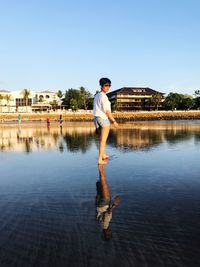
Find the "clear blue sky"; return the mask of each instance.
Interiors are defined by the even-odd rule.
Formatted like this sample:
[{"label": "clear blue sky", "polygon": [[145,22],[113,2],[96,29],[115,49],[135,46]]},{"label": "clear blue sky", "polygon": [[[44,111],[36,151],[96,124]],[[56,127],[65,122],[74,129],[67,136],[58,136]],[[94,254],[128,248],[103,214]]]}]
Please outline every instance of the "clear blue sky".
[{"label": "clear blue sky", "polygon": [[91,0],[76,0],[72,1],[64,0],[0,0],[0,89],[15,90],[26,88],[34,90],[64,90],[84,86],[93,93],[99,89],[98,80],[103,76],[109,77],[112,81],[112,90],[125,86],[139,86],[150,87],[166,93],[172,91],[182,93],[194,94],[194,90],[200,89],[200,0]]}]

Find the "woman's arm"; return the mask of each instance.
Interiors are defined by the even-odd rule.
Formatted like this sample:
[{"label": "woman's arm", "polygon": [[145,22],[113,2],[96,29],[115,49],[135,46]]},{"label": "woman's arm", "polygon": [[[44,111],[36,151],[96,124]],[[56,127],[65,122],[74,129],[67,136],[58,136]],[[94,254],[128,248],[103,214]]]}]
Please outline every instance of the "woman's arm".
[{"label": "woman's arm", "polygon": [[111,213],[113,209],[114,208],[119,205],[119,204],[121,200],[119,196],[116,196],[112,204],[108,209],[108,211],[107,209],[108,213]]},{"label": "woman's arm", "polygon": [[114,118],[113,117],[111,112],[110,111],[106,111],[106,115],[107,115],[109,119],[114,125],[116,128],[118,125],[118,124]]}]

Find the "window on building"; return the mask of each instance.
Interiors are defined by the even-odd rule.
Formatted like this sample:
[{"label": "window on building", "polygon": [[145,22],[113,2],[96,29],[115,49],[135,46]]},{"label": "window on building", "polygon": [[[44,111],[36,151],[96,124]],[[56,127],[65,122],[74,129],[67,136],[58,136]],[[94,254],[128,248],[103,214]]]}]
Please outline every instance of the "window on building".
[{"label": "window on building", "polygon": [[[19,106],[26,106],[26,99],[22,98],[16,98],[16,104],[17,108]],[[32,99],[28,98],[27,105],[30,106],[32,105]]]}]

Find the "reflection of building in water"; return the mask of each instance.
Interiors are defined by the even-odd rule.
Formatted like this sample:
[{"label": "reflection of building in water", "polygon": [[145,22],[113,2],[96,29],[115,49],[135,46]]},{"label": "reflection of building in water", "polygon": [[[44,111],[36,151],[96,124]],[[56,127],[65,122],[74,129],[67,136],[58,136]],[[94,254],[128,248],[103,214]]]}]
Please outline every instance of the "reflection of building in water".
[{"label": "reflection of building in water", "polygon": [[159,145],[166,141],[170,143],[171,142],[179,142],[190,139],[194,136],[194,134],[200,131],[200,125],[196,124],[197,123],[191,124],[185,123],[178,122],[180,123],[170,122],[143,122],[139,123],[130,123],[125,124],[120,128],[116,131],[117,130],[110,130],[110,137],[108,141],[108,144],[115,146],[117,145],[119,148],[126,149],[132,149],[137,150],[145,148],[148,149],[155,146]]},{"label": "reflection of building in water", "polygon": [[0,144],[1,150],[25,151],[30,152],[31,150],[35,150],[41,147],[46,148],[52,147],[52,137],[45,134],[45,130],[37,131],[39,130],[33,128],[13,127],[2,127],[4,128],[0,128],[0,140],[1,140]]},{"label": "reflection of building in water", "polygon": [[[58,149],[62,152],[66,149],[73,152],[80,151],[84,153],[90,148],[94,141],[98,146],[98,139],[95,133],[95,129],[93,123],[65,123],[61,128],[59,124],[51,123],[50,127],[48,130],[45,124],[31,124],[11,125],[0,125],[0,150],[26,151],[28,152],[41,149]],[[144,122],[142,123],[136,123],[120,125],[119,130],[113,130],[111,129],[108,141],[109,145],[125,149],[140,149],[147,148],[147,149],[167,141],[168,143],[181,142],[184,140],[189,140],[195,137],[195,142],[199,142],[200,124],[176,123],[178,124],[160,122],[154,123],[148,123]]]},{"label": "reflection of building in water", "polygon": [[98,165],[99,173],[99,181],[97,181],[96,186],[97,191],[96,200],[96,218],[99,222],[101,225],[104,240],[110,240],[112,237],[112,232],[110,227],[110,223],[112,219],[112,213],[114,208],[120,203],[120,199],[118,195],[115,197],[112,203],[111,202],[111,198],[109,186],[107,182],[106,176],[105,173],[105,165]]},{"label": "reflection of building in water", "polygon": [[154,146],[160,144],[164,141],[164,132],[162,131],[149,130],[133,129],[120,129],[116,132],[111,130],[112,139],[110,140],[109,138],[109,142],[110,142],[114,145],[116,145],[116,143],[118,147],[128,149],[126,148],[137,149],[146,148]]},{"label": "reflection of building in water", "polygon": [[49,129],[43,125],[34,124],[30,125],[23,125],[19,126],[9,125],[0,126],[0,150],[3,151],[9,150],[18,151],[24,151],[28,152],[40,149],[58,149],[62,152],[65,148],[73,150],[73,146],[75,150],[87,150],[94,134],[94,127],[91,127],[91,124],[86,125],[86,127],[75,127],[75,124],[69,124],[61,129],[56,125],[51,124]]}]

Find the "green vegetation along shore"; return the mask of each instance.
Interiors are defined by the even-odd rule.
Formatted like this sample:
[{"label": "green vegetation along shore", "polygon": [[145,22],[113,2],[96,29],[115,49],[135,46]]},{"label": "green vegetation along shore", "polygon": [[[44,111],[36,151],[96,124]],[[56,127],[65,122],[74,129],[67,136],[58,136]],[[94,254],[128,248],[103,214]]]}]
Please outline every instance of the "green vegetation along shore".
[{"label": "green vegetation along shore", "polygon": [[[114,116],[117,121],[122,123],[128,121],[140,121],[163,120],[189,120],[200,119],[200,110],[195,111],[166,111],[136,112],[114,112]],[[60,122],[60,113],[50,113],[32,114],[25,113],[21,114],[22,122],[45,122],[48,118],[53,122]],[[92,113],[84,113],[73,112],[69,113],[62,113],[62,121],[92,121],[93,117]],[[0,113],[0,123],[13,122],[18,122],[18,114],[8,114]]]}]

